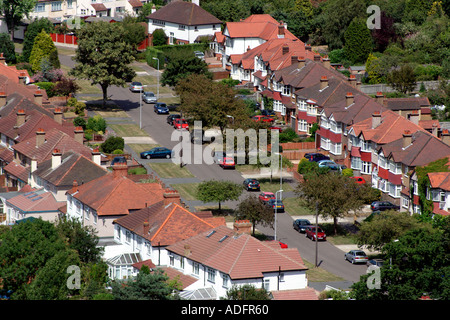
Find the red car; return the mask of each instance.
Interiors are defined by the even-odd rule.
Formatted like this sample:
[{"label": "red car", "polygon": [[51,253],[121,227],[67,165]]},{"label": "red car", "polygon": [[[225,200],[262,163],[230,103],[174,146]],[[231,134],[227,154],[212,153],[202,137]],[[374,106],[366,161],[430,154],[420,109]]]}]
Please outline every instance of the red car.
[{"label": "red car", "polygon": [[189,130],[189,127],[188,122],[184,119],[175,119],[174,124],[174,128],[177,129],[184,129]]},{"label": "red car", "polygon": [[361,184],[365,184],[366,182],[366,181],[363,177],[359,176],[354,176],[349,178],[353,179],[356,183]]},{"label": "red car", "polygon": [[219,164],[223,169],[228,168],[235,168],[235,162],[233,158],[231,157],[225,157],[223,160],[223,162]]},{"label": "red car", "polygon": [[272,126],[268,129],[273,130],[277,130],[281,133],[282,132],[282,128],[273,126]]},{"label": "red car", "polygon": [[271,123],[275,120],[267,116],[259,115],[255,115],[257,116],[252,117],[252,120],[256,122],[267,122]]},{"label": "red car", "polygon": [[259,196],[259,198],[260,200],[266,202],[264,201],[268,201],[272,199],[275,199],[275,197],[274,193],[270,192],[262,192]]},{"label": "red car", "polygon": [[[307,226],[305,230],[306,237],[311,239],[315,241],[316,239],[316,226]],[[326,240],[326,235],[320,227],[318,227],[317,232],[317,240]]]}]

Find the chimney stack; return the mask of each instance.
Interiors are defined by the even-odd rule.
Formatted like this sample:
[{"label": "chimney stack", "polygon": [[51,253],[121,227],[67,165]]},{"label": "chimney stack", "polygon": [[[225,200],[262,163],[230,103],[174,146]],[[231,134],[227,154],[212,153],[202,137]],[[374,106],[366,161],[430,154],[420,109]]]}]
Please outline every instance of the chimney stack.
[{"label": "chimney stack", "polygon": [[41,90],[39,89],[35,91],[34,95],[35,99],[34,97],[34,102],[39,105],[42,106],[43,99],[43,95]]},{"label": "chimney stack", "polygon": [[309,44],[305,44],[305,50],[307,51],[311,51],[311,45]]},{"label": "chimney stack", "polygon": [[330,70],[331,66],[331,60],[327,57],[329,56],[327,56],[323,58],[323,63],[325,68],[329,70]]},{"label": "chimney stack", "polygon": [[54,114],[54,118],[55,122],[59,123],[57,124],[62,124],[62,119],[63,113],[61,109],[62,108],[57,107],[56,109],[55,107]]},{"label": "chimney stack", "polygon": [[247,234],[251,234],[251,230],[252,226],[251,222],[248,220],[236,220],[233,225],[233,228],[236,233],[240,234],[244,233]]},{"label": "chimney stack", "polygon": [[283,45],[282,50],[282,54],[284,55],[288,53],[289,53],[289,46],[287,45]]},{"label": "chimney stack", "polygon": [[16,114],[17,115],[16,122],[16,127],[19,127],[25,123],[25,111],[23,109],[19,109]]},{"label": "chimney stack", "polygon": [[372,129],[374,129],[378,127],[381,123],[381,113],[377,111],[372,114]]},{"label": "chimney stack", "polygon": [[114,178],[126,177],[128,174],[128,166],[126,162],[119,162],[115,164],[112,167]]},{"label": "chimney stack", "polygon": [[354,103],[354,97],[352,92],[347,92],[346,97],[346,107],[348,107]]},{"label": "chimney stack", "polygon": [[44,129],[40,128],[39,128],[36,133],[36,146],[37,148],[44,144],[45,142],[45,133]]},{"label": "chimney stack", "polygon": [[305,58],[302,56],[298,58],[298,69],[300,69],[304,67],[305,65]]},{"label": "chimney stack", "polygon": [[84,142],[84,132],[82,127],[80,126],[76,127],[75,126],[74,135],[74,139],[81,144],[85,143]]},{"label": "chimney stack", "polygon": [[0,107],[2,107],[6,105],[6,99],[7,97],[6,92],[2,91],[1,93],[0,91]]},{"label": "chimney stack", "polygon": [[314,61],[318,61],[317,62],[321,60],[320,54],[316,53],[314,55]]},{"label": "chimney stack", "polygon": [[164,205],[166,206],[170,204],[171,203],[181,204],[181,200],[180,195],[178,191],[174,190],[166,189],[163,195],[164,199]]},{"label": "chimney stack", "polygon": [[284,38],[285,36],[285,28],[284,23],[283,25],[282,23],[278,25],[278,38]]},{"label": "chimney stack", "polygon": [[143,223],[143,234],[146,235],[148,234],[150,229],[148,220],[145,220]]},{"label": "chimney stack", "polygon": [[327,76],[322,76],[320,80],[320,90],[321,90],[325,89],[328,85],[328,81]]},{"label": "chimney stack", "polygon": [[382,92],[377,92],[375,98],[376,102],[382,105],[384,105],[384,100],[385,98]]},{"label": "chimney stack", "polygon": [[92,150],[92,161],[98,165],[101,166],[101,154],[98,148],[96,148]]},{"label": "chimney stack", "polygon": [[348,79],[349,84],[353,87],[356,88],[356,79],[355,75],[350,75]]},{"label": "chimney stack", "polygon": [[409,117],[409,120],[414,123],[414,124],[419,125],[419,114],[418,110],[413,110]]},{"label": "chimney stack", "polygon": [[435,123],[433,123],[432,126],[432,134],[436,137],[438,137],[438,130],[439,132],[438,128],[438,125]]},{"label": "chimney stack", "polygon": [[298,56],[291,56],[291,65],[293,65],[298,62]]},{"label": "chimney stack", "polygon": [[445,144],[450,145],[450,131],[449,133],[448,129],[444,129],[441,134],[441,139]]},{"label": "chimney stack", "polygon": [[21,71],[19,74],[19,83],[24,85],[28,84],[26,83],[27,81],[27,77],[25,72]]},{"label": "chimney stack", "polygon": [[412,135],[410,131],[409,130],[405,130],[403,134],[403,148],[405,148],[409,146],[410,144],[411,146],[412,140]]},{"label": "chimney stack", "polygon": [[52,155],[52,161],[51,165],[52,169],[54,169],[60,165],[62,161],[62,154],[59,149],[54,149]]}]

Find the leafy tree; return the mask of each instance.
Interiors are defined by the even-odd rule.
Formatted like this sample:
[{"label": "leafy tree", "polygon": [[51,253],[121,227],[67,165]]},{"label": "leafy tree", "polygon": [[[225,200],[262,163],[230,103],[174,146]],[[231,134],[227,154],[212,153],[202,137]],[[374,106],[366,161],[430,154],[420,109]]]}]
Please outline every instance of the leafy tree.
[{"label": "leafy tree", "polygon": [[14,32],[16,27],[24,17],[28,18],[30,13],[35,9],[36,0],[2,0],[0,3],[0,13],[4,18],[6,22],[9,32],[11,35],[11,40],[14,40]]},{"label": "leafy tree", "polygon": [[4,33],[0,33],[0,53],[3,53],[3,57],[5,58],[6,63],[10,64],[14,64],[16,61],[15,47],[13,42],[8,34]]},{"label": "leafy tree", "polygon": [[352,63],[365,62],[373,47],[371,34],[368,28],[364,19],[358,18],[354,18],[346,30],[344,35],[345,41],[344,51],[347,59],[349,59]]},{"label": "leafy tree", "polygon": [[86,24],[78,30],[78,46],[74,60],[78,63],[69,73],[78,78],[90,80],[92,85],[98,84],[101,86],[103,94],[103,108],[106,104],[108,87],[112,85],[121,86],[125,86],[128,79],[132,79],[135,75],[135,73],[129,64],[134,60],[134,49],[132,45],[125,40],[125,31],[122,25],[117,23],[96,22],[94,23]]},{"label": "leafy tree", "polygon": [[165,45],[168,43],[168,38],[163,29],[156,29],[152,34],[152,41],[154,46],[158,46]]},{"label": "leafy tree", "polygon": [[101,144],[100,149],[102,152],[109,153],[113,153],[113,151],[118,149],[123,150],[124,148],[124,139],[121,137],[112,136],[108,138]]},{"label": "leafy tree", "polygon": [[72,94],[72,95],[79,91],[80,89],[79,85],[76,83],[74,79],[67,78],[63,78],[57,82],[54,88],[55,94],[59,96],[63,96],[67,97]]},{"label": "leafy tree", "polygon": [[362,222],[357,235],[357,244],[360,246],[365,246],[371,250],[381,250],[385,244],[397,239],[410,230],[419,227],[419,223],[417,219],[413,217],[407,212],[386,211],[375,215],[372,220]]},{"label": "leafy tree", "polygon": [[168,300],[172,299],[172,294],[173,288],[169,286],[168,281],[167,283],[168,278],[161,269],[156,269],[155,271],[150,273],[144,272],[139,272],[136,279],[128,281],[116,281],[112,283],[112,293],[116,300]]},{"label": "leafy tree", "polygon": [[228,291],[227,289],[226,296],[222,299],[224,300],[271,300],[269,293],[263,288],[258,289],[254,286],[249,284],[244,285],[240,286],[233,285]]},{"label": "leafy tree", "polygon": [[34,72],[41,70],[41,66],[43,59],[47,59],[50,64],[52,68],[59,68],[60,64],[57,54],[57,49],[52,40],[49,34],[46,33],[43,29],[35,38],[34,44],[30,56],[29,60]]},{"label": "leafy tree", "polygon": [[380,17],[380,27],[382,28],[376,29],[376,28],[372,30],[372,37],[374,41],[376,51],[383,52],[391,42],[396,42],[397,38],[397,34],[396,32],[394,22],[395,24],[394,18],[388,16],[383,10]]},{"label": "leafy tree", "polygon": [[177,50],[170,52],[167,56],[168,62],[160,80],[162,85],[175,86],[177,85],[179,81],[187,77],[192,74],[202,74],[206,76],[211,79],[212,77],[211,73],[208,70],[207,64],[205,62],[186,50]]},{"label": "leafy tree", "polygon": [[242,194],[243,189],[242,185],[234,183],[230,181],[223,181],[212,180],[208,181],[205,181],[199,184],[197,191],[197,197],[200,201],[205,202],[219,202],[219,211],[221,211],[221,203],[225,201],[232,200],[238,200],[240,195]]},{"label": "leafy tree", "polygon": [[135,18],[126,16],[122,22],[123,26],[125,30],[125,37],[124,39],[136,49],[141,42],[145,40],[146,36],[146,31],[144,25],[137,23]]},{"label": "leafy tree", "polygon": [[147,16],[149,16],[152,12],[152,8],[154,4],[154,1],[150,2],[144,3],[141,9],[138,13],[137,22],[148,22]]},{"label": "leafy tree", "polygon": [[338,218],[346,216],[350,210],[358,210],[364,204],[363,195],[367,192],[366,188],[371,188],[367,185],[359,185],[347,177],[337,174],[332,173],[322,174],[313,173],[308,175],[304,175],[304,181],[299,184],[296,190],[299,199],[302,203],[313,211],[317,209],[319,214],[325,218],[330,217],[334,219],[334,232],[337,233],[337,222]]},{"label": "leafy tree", "polygon": [[236,212],[236,219],[246,219],[250,220],[253,226],[253,235],[255,235],[255,227],[256,223],[262,223],[265,225],[272,226],[274,219],[274,213],[273,209],[262,202],[254,195],[248,195],[244,200],[239,203]]},{"label": "leafy tree", "polygon": [[105,118],[104,120],[100,115],[96,115],[94,116],[89,118],[86,125],[86,129],[89,129],[94,131],[95,132],[105,132],[107,125]]},{"label": "leafy tree", "polygon": [[181,103],[181,109],[183,113],[197,121],[202,121],[202,127],[209,128],[216,126],[220,128],[222,132],[229,124],[228,114],[234,117],[234,125],[239,128],[243,124],[250,122],[242,101],[235,98],[235,93],[233,89],[220,82],[214,82],[205,75],[193,74],[181,80],[175,88],[176,92],[180,97]]},{"label": "leafy tree", "polygon": [[416,77],[413,68],[408,64],[404,64],[399,69],[393,70],[389,73],[387,77],[387,81],[391,87],[400,92],[405,94],[409,92],[413,91],[416,85]]},{"label": "leafy tree", "polygon": [[382,252],[385,259],[385,264],[381,267],[380,274],[380,289],[369,289],[367,282],[370,275],[365,275],[361,276],[360,281],[352,285],[351,296],[357,300],[416,300],[425,295],[429,295],[432,299],[447,300],[450,298],[450,269],[448,261],[449,253],[448,230],[448,222],[444,229],[438,229],[420,228],[411,230],[396,240],[398,241],[391,241],[384,246]]},{"label": "leafy tree", "polygon": [[380,63],[380,59],[375,56],[374,54],[370,53],[367,58],[365,66],[367,74],[368,74],[369,84],[373,84],[382,83],[384,79],[382,75],[381,76]]}]

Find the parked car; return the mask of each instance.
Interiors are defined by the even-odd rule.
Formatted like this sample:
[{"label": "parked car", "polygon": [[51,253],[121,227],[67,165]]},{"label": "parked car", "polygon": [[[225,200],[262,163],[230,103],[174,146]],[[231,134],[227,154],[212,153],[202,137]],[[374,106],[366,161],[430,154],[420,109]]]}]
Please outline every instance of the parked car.
[{"label": "parked car", "polygon": [[114,157],[110,164],[112,166],[116,164],[117,163],[127,163],[127,161],[125,157],[123,156],[116,156],[118,157]]},{"label": "parked car", "polygon": [[157,102],[157,98],[154,94],[153,92],[143,92],[142,95],[142,100],[146,103],[155,103]]},{"label": "parked car", "polygon": [[225,168],[234,169],[235,167],[235,162],[233,158],[231,157],[225,157],[224,159],[223,157],[223,162],[220,164],[219,164],[224,170]]},{"label": "parked car", "polygon": [[172,126],[173,126],[173,121],[176,119],[181,119],[181,115],[179,114],[170,114],[167,118],[167,123]]},{"label": "parked car", "polygon": [[285,210],[284,205],[282,201],[282,200],[275,199],[271,199],[267,201],[266,204],[271,207],[278,212],[284,212]]},{"label": "parked car", "polygon": [[357,263],[365,263],[368,261],[368,257],[364,251],[360,250],[350,250],[349,252],[345,253],[345,260],[347,260],[351,262],[352,264]]},{"label": "parked car", "polygon": [[261,115],[257,115],[252,117],[252,120],[256,122],[265,122],[270,123],[274,122],[274,119],[271,118],[266,116]]},{"label": "parked car", "polygon": [[199,51],[194,51],[194,55],[198,58],[202,60],[205,60],[205,56],[203,52]]},{"label": "parked car", "polygon": [[264,201],[262,202],[266,202],[272,199],[275,199],[275,194],[271,192],[261,192],[259,196],[259,200]]},{"label": "parked car", "polygon": [[144,159],[145,158],[149,159],[154,158],[167,158],[167,159],[171,158],[172,154],[172,150],[164,147],[155,147],[148,151],[145,151],[140,153],[140,157]]},{"label": "parked car", "polygon": [[226,153],[222,151],[215,151],[213,155],[214,164],[215,163],[221,165],[223,163],[223,159],[226,157]]},{"label": "parked car", "polygon": [[278,130],[280,133],[284,130],[280,127],[274,126],[272,126],[268,129],[273,130]]},{"label": "parked car", "polygon": [[189,126],[188,122],[184,119],[180,118],[181,119],[175,119],[174,124],[174,128],[177,129],[182,129],[189,130]]},{"label": "parked car", "polygon": [[143,90],[143,87],[142,83],[138,82],[132,82],[129,87],[132,92],[139,92]]},{"label": "parked car", "polygon": [[352,177],[349,178],[353,180],[358,184],[365,184],[366,182],[366,181],[363,177],[359,176],[354,176]]},{"label": "parked car", "polygon": [[258,180],[256,179],[248,178],[244,180],[243,184],[247,191],[253,190],[258,191],[260,191],[260,185]]},{"label": "parked car", "polygon": [[367,265],[368,267],[371,266],[375,266],[381,268],[383,266],[384,262],[382,259],[372,259],[367,261]]},{"label": "parked car", "polygon": [[311,225],[311,223],[309,220],[305,219],[297,219],[293,221],[293,228],[299,232],[304,233],[306,229],[306,227]]},{"label": "parked car", "polygon": [[261,110],[261,115],[269,117],[274,119],[276,118],[276,114],[275,111],[271,110],[263,109],[265,110]]},{"label": "parked car", "polygon": [[154,108],[154,112],[158,114],[169,114],[169,109],[168,109],[166,104],[158,102],[159,103],[155,103]]},{"label": "parked car", "polygon": [[318,166],[321,167],[327,167],[331,169],[332,170],[337,170],[338,168],[338,164],[337,164],[333,161],[332,160],[324,159],[325,160],[321,160],[317,161]]},{"label": "parked car", "polygon": [[321,160],[329,160],[331,159],[327,156],[323,154],[319,153],[307,153],[303,156],[307,159],[312,162],[317,162]]},{"label": "parked car", "polygon": [[375,201],[371,203],[371,208],[373,212],[376,211],[395,210],[399,210],[400,208],[399,206],[392,203],[388,201]]},{"label": "parked car", "polygon": [[313,226],[309,225],[311,226],[307,226],[305,230],[305,236],[310,239],[316,241],[316,227],[317,229],[317,241],[321,240],[325,241],[326,239],[326,235],[324,231],[319,227]]}]

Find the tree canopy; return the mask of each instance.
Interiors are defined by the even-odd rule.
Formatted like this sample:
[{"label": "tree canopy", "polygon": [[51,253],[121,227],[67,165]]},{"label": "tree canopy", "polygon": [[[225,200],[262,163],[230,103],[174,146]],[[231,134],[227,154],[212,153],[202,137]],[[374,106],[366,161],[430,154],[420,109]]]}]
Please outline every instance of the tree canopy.
[{"label": "tree canopy", "polygon": [[200,74],[204,75],[211,80],[212,76],[211,73],[208,71],[207,64],[202,60],[198,58],[189,50],[174,50],[167,54],[167,58],[168,62],[163,72],[160,80],[162,85],[175,86],[182,80],[193,74]]},{"label": "tree canopy", "polygon": [[125,86],[127,82],[134,78],[135,73],[129,64],[135,59],[133,46],[125,40],[126,34],[125,30],[121,24],[117,23],[97,22],[83,25],[78,31],[78,46],[74,59],[77,63],[75,67],[69,73],[78,78],[90,80],[93,85],[100,84],[103,94],[103,107],[108,99],[107,92],[108,87],[113,85],[120,86]]},{"label": "tree canopy", "polygon": [[51,33],[54,29],[54,27],[50,20],[46,18],[35,18],[28,26],[25,33],[24,37],[22,53],[22,57],[21,58],[23,62],[29,62],[30,55],[33,48],[35,37],[44,29],[47,33]]},{"label": "tree canopy", "polygon": [[271,207],[266,205],[255,196],[250,194],[243,200],[238,204],[236,212],[236,219],[246,219],[250,220],[253,226],[253,236],[255,233],[255,227],[256,223],[260,223],[271,226],[274,221],[274,212]]},{"label": "tree canopy", "polygon": [[36,0],[2,0],[0,3],[0,13],[4,18],[8,27],[9,32],[13,41],[14,37],[14,32],[16,27],[24,17],[28,17],[30,13],[34,10],[36,4]]},{"label": "tree canopy", "polygon": [[237,200],[242,193],[243,189],[242,185],[238,184],[228,181],[208,180],[210,181],[205,181],[199,184],[197,191],[197,197],[200,201],[207,202],[219,202],[219,210],[221,210],[221,203],[228,200]]}]

